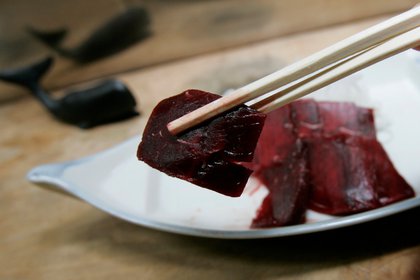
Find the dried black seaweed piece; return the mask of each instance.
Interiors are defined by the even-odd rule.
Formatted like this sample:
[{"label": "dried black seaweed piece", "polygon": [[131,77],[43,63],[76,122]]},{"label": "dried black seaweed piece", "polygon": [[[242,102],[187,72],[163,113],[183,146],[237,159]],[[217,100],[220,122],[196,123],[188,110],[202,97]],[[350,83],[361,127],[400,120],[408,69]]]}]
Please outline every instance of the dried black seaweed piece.
[{"label": "dried black seaweed piece", "polygon": [[40,80],[52,65],[53,59],[49,57],[27,67],[17,69],[0,71],[0,79],[12,83],[28,88],[35,97],[56,117],[62,121],[76,125],[82,128],[89,128],[94,126],[124,119],[137,115],[136,106],[136,102],[130,91],[122,82],[115,80],[106,80],[92,87],[82,90],[68,92],[63,98],[58,99],[52,98],[48,92],[40,85]]},{"label": "dried black seaweed piece", "polygon": [[66,28],[50,31],[41,31],[29,26],[27,31],[32,35],[62,56],[84,63],[99,59],[119,52],[140,41],[145,39],[151,35],[150,26],[150,18],[149,14],[144,7],[134,6],[127,9],[127,10],[111,19],[96,30],[92,32],[88,38],[77,46],[73,48],[63,48],[60,44],[68,32]]}]

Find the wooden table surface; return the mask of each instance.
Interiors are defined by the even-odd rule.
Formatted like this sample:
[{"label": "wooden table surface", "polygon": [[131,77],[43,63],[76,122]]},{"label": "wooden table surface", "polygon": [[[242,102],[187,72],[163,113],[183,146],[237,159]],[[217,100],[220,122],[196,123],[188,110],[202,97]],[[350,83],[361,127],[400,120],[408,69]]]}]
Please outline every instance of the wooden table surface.
[{"label": "wooden table surface", "polygon": [[[54,89],[98,78],[158,64],[257,42],[285,35],[377,16],[402,12],[414,6],[419,0],[342,0],[338,1],[322,0],[258,0],[175,1],[161,0],[90,0],[55,1],[43,0],[1,0],[0,5],[0,69],[4,69],[22,66],[54,53],[27,32],[27,26],[30,25],[44,31],[50,31],[62,27],[68,27],[68,33],[61,45],[71,49],[83,43],[89,35],[112,18],[133,7],[144,6],[151,20],[150,28],[151,36],[132,45],[123,51],[89,63],[81,64],[56,54],[54,64],[42,80],[43,85]],[[0,101],[24,94],[16,88],[0,83]]]},{"label": "wooden table surface", "polygon": [[19,98],[2,102],[0,108],[0,279],[233,279],[420,279],[420,208],[415,209],[370,223],[327,232],[292,237],[261,240],[221,240],[189,237],[156,231],[130,224],[112,217],[80,201],[35,187],[25,179],[26,171],[39,164],[73,159],[105,149],[134,135],[139,135],[152,108],[159,100],[188,88],[197,88],[217,92],[236,87],[283,66],[380,20],[376,19],[270,40],[235,49],[228,50],[144,69],[118,76],[130,86],[139,102],[141,116],[126,121],[84,130],[58,122],[45,112],[34,99],[24,95]]}]

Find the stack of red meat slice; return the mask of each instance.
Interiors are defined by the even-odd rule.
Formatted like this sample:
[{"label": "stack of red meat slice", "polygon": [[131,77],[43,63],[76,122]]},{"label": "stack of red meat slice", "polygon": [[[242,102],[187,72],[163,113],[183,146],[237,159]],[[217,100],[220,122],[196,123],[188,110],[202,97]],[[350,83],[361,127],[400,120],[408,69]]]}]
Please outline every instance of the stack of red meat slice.
[{"label": "stack of red meat slice", "polygon": [[414,191],[400,175],[394,167],[382,146],[377,140],[372,110],[356,106],[352,103],[324,102],[316,102],[310,99],[297,101],[268,114],[255,152],[255,156],[251,166],[254,170],[254,176],[260,179],[269,191],[252,223],[252,227],[257,228],[270,227],[295,224],[303,222],[307,208],[323,213],[335,215],[345,215],[377,208],[407,198],[414,196]]},{"label": "stack of red meat slice", "polygon": [[266,116],[246,106],[241,106],[234,109],[178,136],[171,135],[167,128],[167,123],[220,97],[210,93],[197,90],[188,90],[176,96],[164,100],[154,109],[146,127],[137,154],[139,159],[171,176],[180,178],[205,188],[231,196],[237,196],[241,194],[251,172],[268,188],[269,193],[258,210],[251,227],[258,228],[296,224],[304,221],[307,209],[334,215],[345,215],[377,208],[407,198],[414,196],[414,191],[400,175],[394,167],[382,146],[377,140],[372,109],[360,108],[352,103],[318,102],[311,100],[300,100],[272,112]]}]

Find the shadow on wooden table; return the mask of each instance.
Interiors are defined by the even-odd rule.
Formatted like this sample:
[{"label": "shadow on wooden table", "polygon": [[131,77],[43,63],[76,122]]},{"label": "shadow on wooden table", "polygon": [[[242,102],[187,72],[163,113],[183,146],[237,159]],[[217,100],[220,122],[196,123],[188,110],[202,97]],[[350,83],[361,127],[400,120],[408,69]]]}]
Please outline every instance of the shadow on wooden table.
[{"label": "shadow on wooden table", "polygon": [[[101,255],[114,258],[125,265],[136,265],[143,263],[159,264],[159,267],[174,267],[193,278],[201,274],[219,279],[245,278],[254,279],[262,276],[269,277],[284,275],[296,275],[313,271],[332,268],[342,265],[348,265],[346,269],[352,270],[352,263],[362,263],[371,259],[378,259],[382,256],[406,249],[420,244],[420,207],[396,215],[365,224],[319,233],[291,237],[254,240],[224,240],[190,237],[150,230],[142,227],[136,226],[108,216],[101,216],[97,219],[80,221],[68,225],[67,229],[57,229],[61,234],[49,232],[43,241],[50,245],[55,246],[71,243],[76,244],[88,251],[92,250]],[[416,250],[414,256],[410,256],[410,271],[405,272],[414,277],[420,276],[420,272],[417,266],[420,260],[419,250]],[[383,262],[378,262],[371,265],[384,266]],[[359,274],[362,269],[358,265],[354,270],[359,269]]]}]

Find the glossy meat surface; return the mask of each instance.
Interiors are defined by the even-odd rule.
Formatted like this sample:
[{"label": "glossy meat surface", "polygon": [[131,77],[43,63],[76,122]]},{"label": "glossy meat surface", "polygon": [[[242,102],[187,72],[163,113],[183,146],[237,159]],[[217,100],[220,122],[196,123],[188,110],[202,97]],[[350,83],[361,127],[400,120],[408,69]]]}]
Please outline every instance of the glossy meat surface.
[{"label": "glossy meat surface", "polygon": [[[347,102],[316,102],[310,99],[303,99],[295,102],[269,113],[258,144],[253,164],[254,174],[269,190],[269,195],[265,198],[250,227],[266,227],[296,224],[301,222],[303,218],[295,213],[304,213],[308,208],[322,213],[336,215],[347,215],[373,209],[414,196],[414,191],[397,171],[383,148],[376,138],[373,111],[367,108],[362,108]],[[296,146],[300,141],[305,148],[305,152],[296,153]],[[288,198],[278,199],[285,193],[288,193]],[[295,204],[289,203],[295,200]]]},{"label": "glossy meat surface", "polygon": [[310,193],[310,186],[308,182],[308,173],[306,155],[307,150],[303,143],[298,141],[283,160],[274,162],[269,166],[257,170],[255,175],[268,187],[269,191],[251,224],[251,228],[260,228],[289,225],[299,223],[304,221]]},{"label": "glossy meat surface", "polygon": [[255,150],[254,159],[252,163],[252,169],[261,168],[261,166],[269,166],[275,162],[280,163],[287,157],[294,146],[297,138],[295,134],[290,112],[290,106],[285,106],[279,110],[271,111],[267,116]]},{"label": "glossy meat surface", "polygon": [[252,160],[256,144],[264,123],[265,115],[245,106],[239,107],[209,121],[199,127],[192,129],[181,135],[175,136],[168,131],[167,124],[171,121],[208,103],[221,97],[211,93],[195,90],[188,90],[180,94],[161,101],[155,108],[150,117],[137,152],[138,158],[153,167],[171,176],[177,177],[202,187],[233,197],[240,196],[247,181],[252,171],[237,163]]}]

